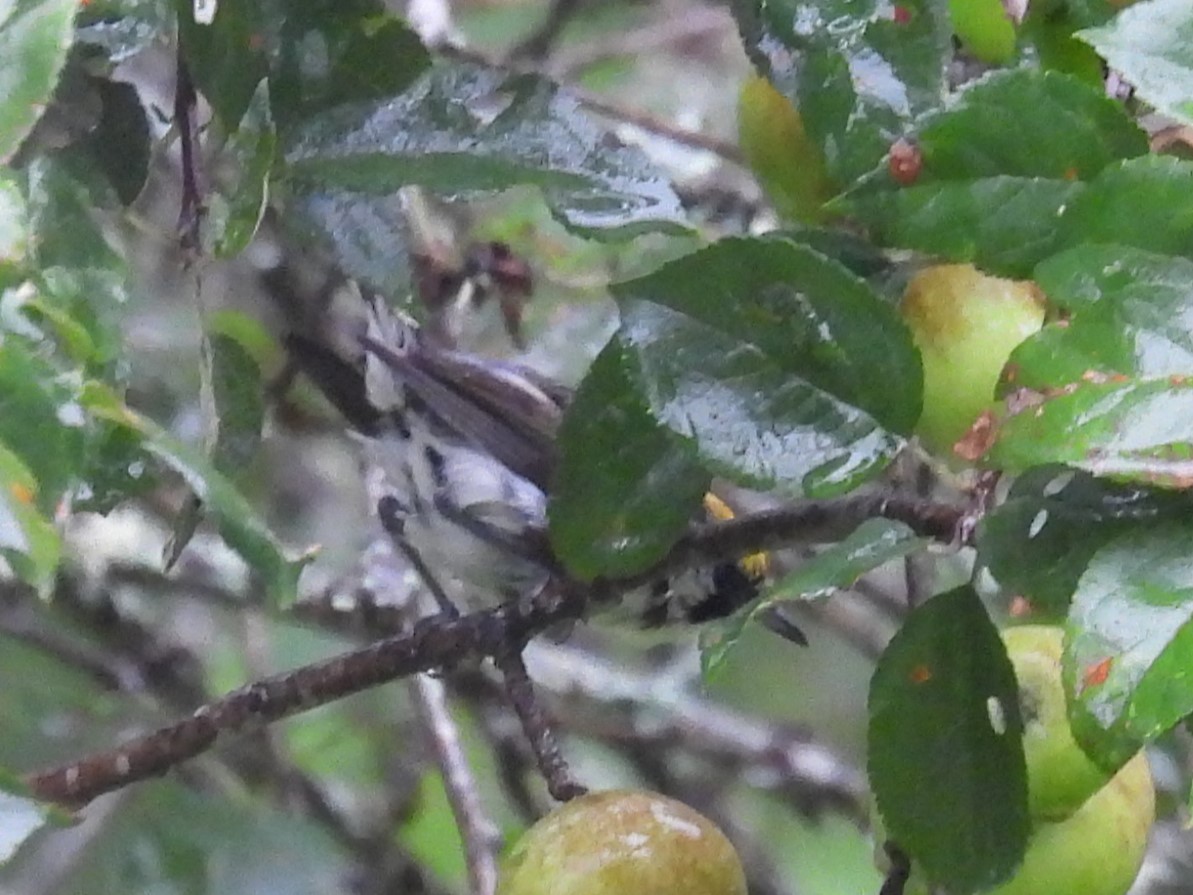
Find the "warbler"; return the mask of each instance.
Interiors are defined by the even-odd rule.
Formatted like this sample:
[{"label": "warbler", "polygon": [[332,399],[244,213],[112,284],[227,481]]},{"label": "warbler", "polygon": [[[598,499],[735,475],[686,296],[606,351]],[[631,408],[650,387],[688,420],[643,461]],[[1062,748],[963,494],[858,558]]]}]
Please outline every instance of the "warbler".
[{"label": "warbler", "polygon": [[[299,366],[362,437],[370,457],[384,472],[389,492],[378,507],[387,528],[451,611],[485,607],[535,592],[556,569],[546,532],[549,489],[558,460],[557,431],[572,394],[568,388],[521,364],[480,357],[436,343],[412,318],[389,306],[383,298],[348,282],[363,313],[362,331],[337,349],[298,334],[287,337],[287,348]],[[765,572],[765,560],[759,555],[739,563],[722,562],[680,573],[622,596],[618,614],[647,628],[673,622],[697,622],[725,616],[752,599]],[[710,493],[704,502],[703,519],[724,519],[733,515],[726,505]]]}]

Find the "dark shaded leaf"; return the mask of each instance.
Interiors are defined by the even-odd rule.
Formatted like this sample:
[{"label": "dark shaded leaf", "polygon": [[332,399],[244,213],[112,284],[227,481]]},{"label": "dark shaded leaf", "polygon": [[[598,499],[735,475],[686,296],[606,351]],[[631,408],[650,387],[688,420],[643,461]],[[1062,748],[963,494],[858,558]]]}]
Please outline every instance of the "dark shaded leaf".
[{"label": "dark shaded leaf", "polygon": [[1005,591],[1027,597],[1035,617],[1058,621],[1067,616],[1072,596],[1091,558],[1104,544],[1121,534],[1190,511],[1186,500],[1170,494],[1119,486],[1066,467],[1051,466],[1032,469],[1016,480],[1006,501],[983,518],[978,534],[979,556]]},{"label": "dark shaded leaf", "polygon": [[945,3],[940,0],[908,0],[895,6],[878,0],[836,0],[810,5],[793,0],[734,0],[731,6],[748,53],[756,65],[798,108],[809,133],[822,149],[831,174],[838,184],[848,184],[875,166],[914,118],[939,106],[944,99],[946,62],[950,55],[951,28]]},{"label": "dark shaded leaf", "polygon": [[969,180],[1000,176],[1088,181],[1111,162],[1148,153],[1147,135],[1130,119],[1122,105],[1108,98],[1102,90],[1060,73],[1026,69],[995,73],[968,87],[953,107],[929,119],[917,132],[916,139],[923,161],[919,182],[925,183],[937,180]]},{"label": "dark shaded leaf", "polygon": [[8,162],[49,104],[72,41],[74,16],[78,0],[27,0],[21,4],[9,3],[0,12],[0,60],[4,60],[0,85],[0,162]]},{"label": "dark shaded leaf", "polygon": [[809,249],[781,239],[729,239],[671,263],[645,277],[617,285],[613,290],[623,312],[619,340],[634,357],[634,385],[658,420],[695,445],[705,463],[716,472],[751,486],[779,487],[792,494],[826,495],[845,492],[879,471],[902,444],[895,432],[908,432],[918,418],[922,384],[919,362],[907,330],[893,309],[846,269]]},{"label": "dark shaded leaf", "polygon": [[659,424],[631,383],[637,358],[615,336],[595,361],[569,407],[559,436],[562,455],[549,510],[551,539],[556,553],[573,573],[588,580],[598,575],[628,575],[642,570],[659,560],[694,518],[710,479],[702,470],[690,445]]},{"label": "dark shaded leaf", "polygon": [[775,604],[827,597],[839,590],[849,588],[863,575],[891,561],[912,553],[927,543],[926,539],[915,536],[908,527],[899,522],[882,519],[872,519],[865,522],[844,540],[825,549],[776,582],[758,599],[729,618],[701,625],[700,638],[702,672],[707,679],[715,674],[739,639],[747,622]]},{"label": "dark shaded leaf", "polygon": [[1009,876],[1021,860],[1028,837],[1027,782],[1021,740],[1023,730],[1015,674],[998,633],[973,589],[961,588],[932,598],[910,615],[881,658],[872,680],[869,697],[868,768],[871,785],[889,836],[920,864],[932,882],[956,892],[989,888]]},{"label": "dark shaded leaf", "polygon": [[[305,121],[314,114],[342,104],[393,98],[408,88],[431,64],[431,57],[410,27],[390,13],[386,5],[376,0],[305,0],[301,5],[277,0],[264,5],[271,23],[282,22],[278,45],[270,47],[270,87],[273,115],[283,129]],[[322,65],[311,65],[312,54],[322,61]]]},{"label": "dark shaded leaf", "polygon": [[1154,0],[1123,11],[1108,24],[1079,32],[1076,36],[1092,45],[1111,67],[1133,85],[1138,95],[1158,111],[1187,125],[1193,125],[1193,20],[1185,0]]},{"label": "dark shaded leaf", "polygon": [[95,77],[92,81],[102,101],[102,114],[98,125],[82,143],[82,148],[93,156],[113,187],[121,202],[129,205],[139,195],[148,175],[150,155],[150,133],[148,120],[136,88],[130,84]]},{"label": "dark shaded leaf", "polygon": [[1025,277],[1038,262],[1054,253],[1062,245],[1057,223],[1066,206],[1090,186],[1078,182],[1000,176],[970,181],[948,181],[879,192],[863,193],[837,200],[840,207],[869,226],[872,238],[880,244],[920,250],[953,261],[970,261],[987,272],[1010,277]]},{"label": "dark shaded leaf", "polygon": [[1187,672],[1193,659],[1193,566],[1188,546],[1193,532],[1186,520],[1156,529],[1125,532],[1098,550],[1077,587],[1067,630],[1064,670],[1066,688],[1078,698],[1069,707],[1075,736],[1094,760],[1110,771],[1122,765],[1143,745],[1156,739],[1193,711],[1193,682]]},{"label": "dark shaded leaf", "polygon": [[683,229],[679,199],[638,150],[620,145],[581,113],[577,102],[543,79],[528,75],[507,75],[472,65],[437,66],[399,99],[340,107],[317,116],[295,130],[285,147],[289,178],[296,193],[364,198],[387,195],[410,183],[455,196],[497,191],[523,184],[538,186],[555,215],[570,228],[590,236],[612,231],[624,236],[659,229],[675,232]]},{"label": "dark shaded leaf", "polygon": [[225,130],[231,132],[243,117],[259,84],[269,73],[266,35],[276,28],[264,3],[221,2],[216,6],[214,19],[209,23],[196,22],[194,0],[176,0],[179,45],[189,76],[210,105]]},{"label": "dark shaded leaf", "polygon": [[1081,193],[1073,195],[1057,222],[1065,247],[1087,242],[1123,244],[1165,254],[1193,256],[1193,163],[1170,157],[1153,155],[1125,161],[1107,167]]}]

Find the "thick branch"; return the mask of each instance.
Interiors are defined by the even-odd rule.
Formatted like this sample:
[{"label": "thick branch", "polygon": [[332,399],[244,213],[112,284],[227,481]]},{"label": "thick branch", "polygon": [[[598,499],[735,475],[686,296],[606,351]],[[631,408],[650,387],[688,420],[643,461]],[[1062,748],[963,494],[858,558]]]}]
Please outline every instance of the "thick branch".
[{"label": "thick branch", "polygon": [[67,805],[80,806],[99,795],[160,774],[212,747],[219,735],[265,724],[395,679],[438,668],[456,668],[488,658],[508,655],[510,644],[524,642],[557,622],[580,618],[590,604],[614,599],[618,593],[668,573],[717,559],[728,559],[798,540],[836,540],[868,518],[878,516],[906,522],[917,533],[950,542],[966,510],[962,507],[881,495],[807,502],[709,526],[682,539],[661,563],[639,576],[588,588],[574,587],[451,620],[432,618],[420,622],[411,633],[383,639],[361,649],[253,683],[199,708],[189,717],[145,735],[115,749],[25,777],[35,795]]},{"label": "thick branch", "polygon": [[383,639],[362,649],[249,684],[197,709],[191,716],[136,739],[122,746],[69,764],[27,776],[24,780],[36,796],[71,806],[82,806],[99,795],[157,775],[211,748],[218,736],[274,721],[360,691],[421,671],[478,661],[503,649],[511,634],[526,637],[555,622],[580,616],[585,602],[579,597],[544,606],[515,603],[450,621],[433,618],[419,623],[410,634]]}]

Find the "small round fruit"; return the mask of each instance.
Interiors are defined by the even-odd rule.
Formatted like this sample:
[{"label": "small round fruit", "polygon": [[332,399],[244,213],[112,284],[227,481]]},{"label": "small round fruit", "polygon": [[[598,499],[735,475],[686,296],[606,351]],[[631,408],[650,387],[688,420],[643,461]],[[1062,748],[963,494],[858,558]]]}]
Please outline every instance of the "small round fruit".
[{"label": "small round fruit", "polygon": [[1026,625],[1006,629],[1001,633],[1019,683],[1019,700],[1024,723],[1023,746],[1028,776],[1029,812],[1033,819],[1059,820],[1072,814],[1096,791],[1106,783],[1110,775],[1095,764],[1074,740],[1068,720],[1066,699],[1061,678],[1061,660],[1063,644],[1063,628],[1046,625]]},{"label": "small round fruit", "polygon": [[734,847],[711,821],[681,802],[653,793],[628,789],[587,794],[561,806],[531,827],[503,861],[496,895],[747,895],[744,872]]},{"label": "small round fruit", "polygon": [[1033,282],[1009,280],[985,275],[970,264],[932,266],[917,273],[907,285],[900,310],[922,355],[924,378],[924,408],[917,430],[927,445],[937,450],[948,451],[965,434],[984,409],[991,404],[999,377],[1012,349],[1042,327],[1046,310],[1042,293]]},{"label": "small round fruit", "polygon": [[821,206],[833,193],[821,150],[808,136],[799,112],[766,78],[754,74],[747,80],[740,93],[738,107],[739,145],[756,177],[778,213],[787,219],[814,223],[822,217]]}]

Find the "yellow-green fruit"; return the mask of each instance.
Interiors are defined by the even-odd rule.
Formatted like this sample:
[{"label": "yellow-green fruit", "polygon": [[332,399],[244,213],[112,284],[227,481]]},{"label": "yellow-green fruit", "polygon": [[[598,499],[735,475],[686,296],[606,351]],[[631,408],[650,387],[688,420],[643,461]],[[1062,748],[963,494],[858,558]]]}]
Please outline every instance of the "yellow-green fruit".
[{"label": "yellow-green fruit", "polygon": [[954,32],[966,50],[981,61],[999,65],[1009,62],[1015,55],[1016,35],[1014,26],[1006,13],[1002,0],[949,0],[949,10]]},{"label": "yellow-green fruit", "polygon": [[564,804],[532,826],[513,848],[503,863],[496,895],[747,895],[744,872],[734,847],[711,821],[681,802],[653,793],[627,789],[588,794]]},{"label": "yellow-green fruit", "polygon": [[776,210],[787,219],[814,223],[821,218],[821,206],[833,193],[820,148],[809,138],[799,112],[766,78],[754,74],[742,86],[738,108],[739,144],[746,159]]},{"label": "yellow-green fruit", "polygon": [[1039,822],[1034,825],[1022,865],[1009,881],[991,891],[988,895],[1123,895],[1135,880],[1144,856],[1148,836],[1154,817],[1154,788],[1146,755],[1140,752],[1071,815],[1058,822]]},{"label": "yellow-green fruit", "polygon": [[1027,625],[1003,630],[1002,635],[1019,684],[1021,710],[1024,722],[1023,746],[1028,776],[1029,812],[1033,819],[1059,820],[1070,815],[1109,779],[1109,775],[1094,763],[1074,740],[1067,716],[1067,705],[1061,678],[1061,660],[1063,645],[1063,628],[1045,625]]},{"label": "yellow-green fruit", "polygon": [[[1141,751],[1073,814],[1060,822],[1035,822],[1022,863],[1011,879],[986,894],[991,895],[1124,895],[1135,880],[1145,852],[1148,835],[1154,818],[1154,789],[1147,760]],[[915,866],[904,890],[905,895],[928,895],[929,888],[921,870]]]},{"label": "yellow-green fruit", "polygon": [[933,266],[918,272],[909,283],[900,307],[922,356],[924,376],[924,407],[917,431],[929,447],[948,453],[990,403],[1003,368],[1012,350],[1023,340],[1040,329],[1044,321],[1045,305],[1042,294],[1034,282],[1010,280],[989,276],[967,264]]}]

